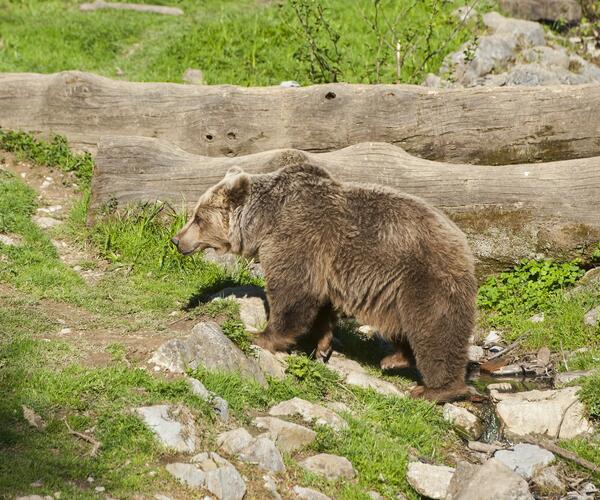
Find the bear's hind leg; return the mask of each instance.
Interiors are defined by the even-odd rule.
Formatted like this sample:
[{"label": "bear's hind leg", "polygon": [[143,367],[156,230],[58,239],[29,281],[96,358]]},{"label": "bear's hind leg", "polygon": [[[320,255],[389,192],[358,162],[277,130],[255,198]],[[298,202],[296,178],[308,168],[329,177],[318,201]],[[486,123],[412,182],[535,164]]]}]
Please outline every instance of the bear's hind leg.
[{"label": "bear's hind leg", "polygon": [[314,322],[310,336],[310,340],[314,346],[316,343],[315,358],[318,360],[327,361],[332,354],[334,337],[333,333],[336,322],[336,314],[332,306],[329,304],[320,309]]},{"label": "bear's hind leg", "polygon": [[407,340],[403,339],[400,339],[394,342],[396,348],[395,352],[385,356],[380,362],[380,368],[383,370],[398,370],[413,367],[415,363],[414,355],[411,347]]}]

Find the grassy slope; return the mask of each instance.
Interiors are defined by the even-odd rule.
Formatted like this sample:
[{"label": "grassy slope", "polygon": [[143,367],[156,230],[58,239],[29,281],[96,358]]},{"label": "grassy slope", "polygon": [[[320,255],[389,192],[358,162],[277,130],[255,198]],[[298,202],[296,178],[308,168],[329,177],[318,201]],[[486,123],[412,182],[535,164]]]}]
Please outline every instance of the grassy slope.
[{"label": "grassy slope", "polygon": [[[0,491],[7,494],[29,493],[50,494],[57,490],[70,498],[93,497],[96,484],[105,487],[112,496],[127,497],[134,493],[164,491],[182,495],[181,487],[169,478],[160,464],[176,458],[158,446],[151,435],[129,411],[132,406],[164,402],[182,402],[190,407],[196,416],[205,447],[214,449],[215,423],[203,402],[191,395],[185,383],[160,379],[128,362],[126,344],[114,343],[105,348],[113,359],[99,367],[90,367],[72,344],[55,336],[62,326],[46,304],[66,304],[95,315],[93,320],[118,333],[125,322],[132,332],[143,332],[147,328],[168,328],[167,311],[181,309],[193,297],[214,287],[248,281],[247,275],[230,276],[198,259],[181,261],[178,255],[164,252],[164,243],[181,218],[152,216],[153,211],[138,209],[128,217],[108,216],[90,233],[83,226],[84,203],[76,204],[66,227],[54,233],[74,245],[86,243],[91,250],[112,260],[107,273],[93,287],[60,261],[49,237],[30,221],[37,203],[35,193],[20,180],[4,172],[0,178],[0,231],[22,235],[23,245],[17,248],[0,245],[0,257],[3,261],[0,274],[0,329],[4,334],[0,341],[0,384],[7,389],[0,403]],[[236,419],[247,424],[254,413],[295,395],[317,401],[346,401],[352,412],[349,430],[338,436],[320,428],[314,450],[345,454],[355,465],[360,475],[357,483],[326,484],[298,468],[289,456],[286,483],[318,487],[340,498],[364,498],[367,490],[377,490],[390,496],[401,490],[414,497],[405,477],[408,453],[416,453],[432,461],[447,462],[446,452],[457,444],[457,437],[443,420],[438,409],[427,403],[409,400],[400,401],[344,387],[328,369],[302,357],[300,365],[307,368],[281,382],[272,381],[267,391],[236,376],[202,373],[195,373],[208,386],[229,400]],[[103,444],[97,457],[88,456],[90,445],[69,434],[66,422],[79,433],[93,427],[93,436]],[[23,420],[21,405],[34,409],[48,424],[45,430],[35,430]],[[229,306],[202,306],[190,312],[232,319],[236,313]],[[34,489],[28,485],[39,480],[44,485]],[[96,481],[87,483],[89,475]]]},{"label": "grassy slope", "polygon": [[[208,84],[270,85],[293,79],[305,84],[323,80],[310,75],[306,58],[308,41],[299,31],[299,24],[289,2],[260,2],[253,0],[208,0],[201,2],[190,0],[167,3],[180,5],[186,12],[185,16],[176,17],[126,12],[105,11],[82,13],[78,11],[79,0],[35,0],[24,2],[0,0],[0,72],[26,71],[47,73],[71,69],[96,72],[114,78],[122,71],[126,80],[179,82],[188,67],[201,68]],[[398,32],[402,53],[406,50],[401,77],[402,82],[419,83],[427,73],[438,68],[445,54],[455,49],[470,36],[472,28],[460,26],[450,12],[463,2],[443,2],[436,0],[394,2],[387,0],[380,3],[382,9],[378,19],[380,33],[388,32],[388,25],[393,25]],[[340,81],[355,82],[372,82],[376,80],[375,68],[377,58],[381,59],[380,82],[396,82],[395,47],[378,48],[377,37],[369,26],[374,19],[373,1],[322,0],[327,10],[325,16],[339,35]],[[317,43],[325,49],[332,47],[329,38],[317,35]]]}]

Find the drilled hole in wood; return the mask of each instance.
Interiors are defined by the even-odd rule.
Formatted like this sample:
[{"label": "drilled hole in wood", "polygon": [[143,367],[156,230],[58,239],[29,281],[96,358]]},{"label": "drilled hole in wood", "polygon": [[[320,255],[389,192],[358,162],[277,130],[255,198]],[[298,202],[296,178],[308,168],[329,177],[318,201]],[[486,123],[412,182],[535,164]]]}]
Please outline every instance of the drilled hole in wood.
[{"label": "drilled hole in wood", "polygon": [[228,132],[227,134],[227,138],[230,139],[236,139],[236,134],[233,132]]},{"label": "drilled hole in wood", "polygon": [[331,91],[325,95],[326,100],[327,99],[330,100],[335,98],[336,96],[335,92]]},{"label": "drilled hole in wood", "polygon": [[208,141],[212,141],[214,137],[213,136],[212,134],[208,134],[205,136]]}]

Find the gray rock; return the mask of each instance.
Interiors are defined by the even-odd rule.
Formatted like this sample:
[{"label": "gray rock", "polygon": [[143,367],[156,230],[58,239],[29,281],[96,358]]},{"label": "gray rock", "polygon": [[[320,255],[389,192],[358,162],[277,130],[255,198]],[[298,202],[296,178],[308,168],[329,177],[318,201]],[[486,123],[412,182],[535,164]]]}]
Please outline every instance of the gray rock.
[{"label": "gray rock", "polygon": [[582,10],[579,1],[575,0],[499,0],[499,5],[503,11],[514,17],[534,21],[562,21],[569,24],[579,22],[582,16]]},{"label": "gray rock", "polygon": [[480,437],[483,431],[483,427],[479,418],[463,407],[449,403],[446,403],[443,408],[443,418],[460,429],[470,437],[476,440]]},{"label": "gray rock", "polygon": [[558,466],[552,466],[550,467],[546,467],[536,473],[533,478],[532,481],[535,485],[545,493],[555,494],[563,494],[566,490],[565,484],[561,481]]},{"label": "gray rock", "polygon": [[330,454],[323,453],[309,457],[300,462],[299,465],[303,468],[309,471],[323,476],[328,480],[336,480],[341,478],[350,479],[356,477],[356,472],[352,464],[347,458]]},{"label": "gray rock", "polygon": [[303,426],[293,423],[285,421],[275,417],[256,417],[252,424],[261,429],[266,429],[269,437],[274,442],[281,452],[290,453],[306,446],[313,442],[316,437],[316,432]]},{"label": "gray rock", "polygon": [[491,330],[486,336],[484,340],[484,347],[488,348],[502,341],[502,338],[499,332],[495,330]]},{"label": "gray rock", "polygon": [[287,374],[285,368],[279,357],[269,351],[256,346],[256,357],[258,365],[264,374],[278,380],[283,380]]},{"label": "gray rock", "polygon": [[217,444],[221,450],[230,455],[236,455],[249,445],[254,439],[250,433],[245,429],[240,427],[240,428],[222,433],[217,436]]},{"label": "gray rock", "polygon": [[195,465],[194,464],[180,463],[171,463],[166,466],[166,470],[177,479],[188,486],[195,488],[202,488],[205,484],[206,478],[206,474]]},{"label": "gray rock", "polygon": [[419,462],[412,462],[408,464],[407,479],[410,485],[420,494],[426,497],[434,499],[442,499],[446,498],[447,491],[455,469],[445,466],[432,465]]},{"label": "gray rock", "polygon": [[307,401],[297,397],[280,403],[272,407],[269,411],[269,415],[274,416],[300,416],[304,421],[309,423],[313,422],[319,425],[329,426],[334,430],[340,430],[347,427],[347,423],[333,411],[324,407]]},{"label": "gray rock", "polygon": [[315,490],[310,488],[306,488],[298,486],[294,486],[293,490],[297,497],[302,500],[331,500],[331,498]]},{"label": "gray rock", "polygon": [[281,454],[271,439],[264,437],[260,437],[255,439],[238,454],[239,459],[246,462],[258,465],[262,469],[274,472],[277,472],[285,470],[285,466]]},{"label": "gray rock", "polygon": [[230,254],[219,254],[213,249],[204,249],[203,256],[204,261],[216,264],[230,274],[238,274],[243,268],[247,268],[253,278],[264,278],[264,273],[259,263],[252,261]]},{"label": "gray rock", "polygon": [[282,81],[279,85],[280,87],[289,88],[294,88],[301,87],[301,86],[298,82],[291,80],[293,81]]},{"label": "gray rock", "polygon": [[327,402],[326,404],[327,408],[328,408],[339,414],[340,413],[351,413],[351,410],[345,403],[341,402],[333,401],[331,402]]},{"label": "gray rock", "polygon": [[206,488],[220,500],[239,500],[243,499],[246,493],[246,485],[241,475],[233,465],[228,464],[206,472]]},{"label": "gray rock", "polygon": [[468,360],[474,363],[478,363],[481,362],[485,355],[484,349],[480,346],[476,345],[470,345],[468,351]]},{"label": "gray rock", "polygon": [[39,216],[37,215],[32,217],[32,221],[42,229],[49,229],[57,226],[63,223],[61,221],[51,217],[43,216]]},{"label": "gray rock", "polygon": [[446,500],[533,500],[534,498],[529,491],[527,482],[520,476],[495,459],[490,459],[480,466],[470,464],[460,461],[449,485]]},{"label": "gray rock", "polygon": [[211,300],[233,300],[238,304],[239,308],[240,319],[248,332],[257,333],[264,330],[267,322],[266,303],[266,297],[263,289],[255,286],[244,286],[224,289],[213,296]]},{"label": "gray rock", "polygon": [[8,246],[20,246],[22,242],[22,238],[18,235],[14,234],[0,234],[0,244],[2,244]]},{"label": "gray rock", "polygon": [[597,372],[594,370],[580,370],[582,371],[561,372],[556,374],[554,380],[555,386],[559,387],[564,386],[572,382],[581,378],[591,376]]},{"label": "gray rock", "polygon": [[201,69],[189,68],[184,72],[183,78],[183,82],[185,83],[199,85],[204,85],[203,73]]},{"label": "gray rock", "polygon": [[500,450],[494,454],[494,458],[522,476],[526,479],[530,479],[538,472],[546,466],[552,463],[555,459],[554,454],[538,446],[525,443],[521,443],[514,446],[512,450]]},{"label": "gray rock", "polygon": [[529,63],[537,63],[551,67],[553,66],[568,70],[570,59],[566,49],[561,47],[553,48],[545,46],[536,47],[525,49],[521,54],[524,60]]},{"label": "gray rock", "polygon": [[339,374],[346,384],[368,389],[372,389],[379,394],[403,397],[407,394],[398,389],[394,384],[380,379],[367,373],[363,366],[357,362],[339,355],[333,355],[329,360],[327,366],[332,370]]},{"label": "gray rock", "polygon": [[245,376],[251,377],[265,386],[267,381],[255,360],[247,358],[241,350],[224,334],[219,326],[213,322],[203,322],[196,325],[189,336],[171,340],[162,345],[153,355],[149,362],[176,373],[182,373],[188,369],[194,369],[202,366],[211,371],[237,372]]},{"label": "gray rock", "polygon": [[382,495],[375,491],[368,491],[367,494],[371,500],[384,500],[384,498]]},{"label": "gray rock", "polygon": [[583,321],[585,325],[589,326],[594,327],[598,325],[600,321],[600,306],[597,306],[585,313]]},{"label": "gray rock", "polygon": [[484,24],[491,29],[496,34],[510,34],[516,36],[524,45],[537,46],[541,46],[545,45],[545,39],[543,27],[539,23],[535,22],[510,18],[505,17],[495,11],[484,14],[483,19]]},{"label": "gray rock", "polygon": [[195,451],[196,443],[196,430],[193,415],[185,406],[157,405],[155,406],[139,407],[134,409],[134,412],[141,417],[145,424],[149,427],[165,447],[179,452],[192,453]]},{"label": "gray rock", "polygon": [[497,383],[489,384],[486,389],[491,393],[492,391],[501,392],[499,393],[512,392],[513,390],[513,386],[508,382],[504,382],[500,383]]},{"label": "gray rock", "polygon": [[208,391],[200,381],[191,377],[187,378],[193,393],[211,405],[219,419],[225,422],[227,422],[229,418],[229,405],[227,401],[210,391]]},{"label": "gray rock", "polygon": [[272,496],[275,500],[281,500],[281,497],[278,491],[276,482],[272,476],[268,475],[264,475],[263,478],[264,483],[263,484],[266,490],[270,492]]},{"label": "gray rock", "polygon": [[539,313],[534,315],[529,318],[529,321],[533,323],[539,323],[544,322],[545,318],[545,317],[544,313]]},{"label": "gray rock", "polygon": [[592,425],[585,416],[585,409],[582,403],[577,398],[578,387],[568,387],[563,389],[542,391],[536,390],[517,393],[503,393],[495,392],[491,395],[498,401],[496,410],[507,435],[519,437],[531,434],[542,434],[563,439],[569,439],[589,434],[593,429]]}]

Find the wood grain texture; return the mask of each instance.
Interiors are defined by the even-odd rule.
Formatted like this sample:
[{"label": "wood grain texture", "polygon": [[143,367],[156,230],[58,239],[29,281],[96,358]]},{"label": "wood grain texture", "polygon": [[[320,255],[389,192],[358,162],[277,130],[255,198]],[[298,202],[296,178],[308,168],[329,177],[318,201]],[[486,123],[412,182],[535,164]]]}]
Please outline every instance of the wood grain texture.
[{"label": "wood grain texture", "polygon": [[594,243],[600,239],[600,157],[537,164],[486,166],[442,163],[418,158],[393,145],[381,143],[363,143],[333,152],[316,154],[292,149],[275,150],[234,158],[214,158],[192,154],[164,141],[140,137],[109,137],[101,141],[97,155],[92,190],[92,211],[107,202],[168,201],[177,206],[193,205],[202,192],[220,180],[229,168],[236,165],[251,173],[265,173],[292,163],[307,161],[326,168],[334,177],[346,181],[380,184],[420,196],[449,214],[468,235],[476,255],[484,268],[503,266],[525,257],[547,256],[564,259],[589,254]]},{"label": "wood grain texture", "polygon": [[367,85],[327,84],[301,88],[210,86],[199,86],[163,83],[136,83],[117,81],[82,72],[66,72],[49,75],[33,74],[0,74],[0,127],[65,134],[75,147],[94,151],[101,137],[135,135],[165,139],[190,152],[213,157],[232,157],[283,148],[293,148],[313,152],[332,151],[363,142],[373,141],[394,144],[419,157],[443,161],[482,164],[509,164],[600,156],[600,86],[513,87],[436,90],[411,85]]}]

